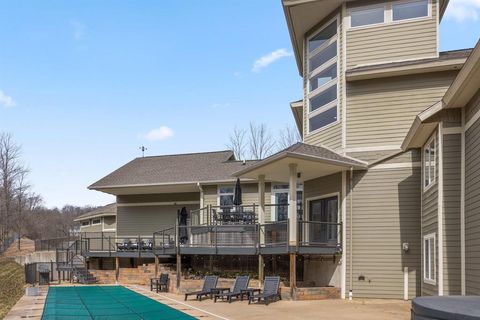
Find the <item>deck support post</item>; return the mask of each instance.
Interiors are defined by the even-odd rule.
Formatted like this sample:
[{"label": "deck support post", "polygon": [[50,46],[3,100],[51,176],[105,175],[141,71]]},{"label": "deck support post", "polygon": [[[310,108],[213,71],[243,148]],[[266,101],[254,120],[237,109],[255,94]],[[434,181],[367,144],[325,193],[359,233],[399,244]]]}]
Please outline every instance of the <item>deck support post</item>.
[{"label": "deck support post", "polygon": [[181,270],[181,256],[182,255],[178,254],[176,256],[176,284],[177,294],[180,287],[181,281],[181,275],[182,277]]},{"label": "deck support post", "polygon": [[118,282],[119,278],[119,257],[116,257],[115,260],[115,281]]},{"label": "deck support post", "polygon": [[[258,191],[259,207],[258,218],[258,222],[260,226],[265,223],[265,175],[259,175],[258,178]],[[264,232],[260,229],[258,242],[259,240],[259,247],[265,243],[265,236]]]},{"label": "deck support post", "polygon": [[290,256],[290,269],[289,273],[290,291],[291,299],[294,300],[295,300],[296,290],[296,253],[291,253]]},{"label": "deck support post", "polygon": [[288,209],[289,227],[289,246],[297,246],[298,237],[297,232],[298,227],[297,218],[297,174],[298,174],[297,169],[297,163],[289,163],[289,171],[290,175],[289,182],[289,205]]},{"label": "deck support post", "polygon": [[258,276],[260,284],[261,285],[263,284],[264,280],[264,259],[262,255],[259,255],[258,258],[259,258],[258,265]]},{"label": "deck support post", "polygon": [[159,268],[159,259],[157,255],[155,255],[155,278],[158,278]]}]

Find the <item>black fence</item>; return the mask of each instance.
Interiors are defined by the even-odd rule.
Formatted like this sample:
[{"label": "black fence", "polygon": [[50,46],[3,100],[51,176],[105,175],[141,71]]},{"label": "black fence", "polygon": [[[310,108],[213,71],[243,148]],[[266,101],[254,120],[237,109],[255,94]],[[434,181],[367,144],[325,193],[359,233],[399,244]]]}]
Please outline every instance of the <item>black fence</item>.
[{"label": "black fence", "polygon": [[64,237],[60,238],[44,239],[35,240],[35,251],[54,251],[57,249],[66,249],[70,246],[72,241],[74,241],[78,239],[77,237]]},{"label": "black fence", "polygon": [[50,282],[58,280],[57,266],[55,262],[44,262],[42,263],[39,262],[35,263],[25,264],[24,268],[25,270],[25,280],[27,284],[33,284],[48,285]]}]

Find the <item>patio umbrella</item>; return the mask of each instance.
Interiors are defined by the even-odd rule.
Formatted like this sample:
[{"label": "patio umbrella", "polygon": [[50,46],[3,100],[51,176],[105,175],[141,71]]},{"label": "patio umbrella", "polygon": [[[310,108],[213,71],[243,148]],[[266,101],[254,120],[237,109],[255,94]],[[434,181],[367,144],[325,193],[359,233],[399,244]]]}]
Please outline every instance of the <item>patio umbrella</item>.
[{"label": "patio umbrella", "polygon": [[240,180],[238,177],[237,179],[234,192],[233,203],[236,206],[240,206],[242,203],[242,192],[241,187]]},{"label": "patio umbrella", "polygon": [[186,225],[187,227],[187,221],[188,215],[186,207],[182,207],[182,208],[179,215],[179,224],[180,228],[179,233],[179,240],[181,244],[185,244],[188,239],[188,235]]}]

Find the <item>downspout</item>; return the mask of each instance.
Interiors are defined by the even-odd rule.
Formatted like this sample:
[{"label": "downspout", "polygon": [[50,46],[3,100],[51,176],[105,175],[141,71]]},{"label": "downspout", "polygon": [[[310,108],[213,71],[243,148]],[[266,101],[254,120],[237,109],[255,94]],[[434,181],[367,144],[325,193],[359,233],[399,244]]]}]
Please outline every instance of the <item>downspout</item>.
[{"label": "downspout", "polygon": [[350,229],[350,275],[349,277],[350,279],[349,300],[352,300],[353,296],[353,167],[351,167],[350,170]]}]

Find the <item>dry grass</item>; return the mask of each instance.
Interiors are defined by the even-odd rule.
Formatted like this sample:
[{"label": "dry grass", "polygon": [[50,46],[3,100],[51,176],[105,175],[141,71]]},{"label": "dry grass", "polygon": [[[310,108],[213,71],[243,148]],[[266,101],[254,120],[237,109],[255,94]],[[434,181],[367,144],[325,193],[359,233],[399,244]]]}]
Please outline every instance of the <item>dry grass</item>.
[{"label": "dry grass", "polygon": [[20,246],[21,250],[18,250],[18,241],[14,241],[7,249],[3,254],[2,257],[7,257],[24,256],[30,253],[34,252],[34,241],[30,239],[23,237],[20,241]]},{"label": "dry grass", "polygon": [[3,319],[8,312],[23,295],[24,293],[24,287],[25,281],[24,274],[24,270],[22,266],[13,261],[5,259],[0,259],[0,319]]}]

